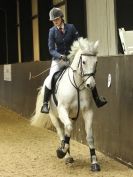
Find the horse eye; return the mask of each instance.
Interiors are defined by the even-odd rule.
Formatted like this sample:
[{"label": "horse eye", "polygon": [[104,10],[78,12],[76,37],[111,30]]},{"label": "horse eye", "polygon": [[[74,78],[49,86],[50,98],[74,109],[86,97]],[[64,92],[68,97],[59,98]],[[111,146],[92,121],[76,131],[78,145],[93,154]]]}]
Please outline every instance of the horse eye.
[{"label": "horse eye", "polygon": [[85,64],[85,61],[83,61],[83,64]]}]

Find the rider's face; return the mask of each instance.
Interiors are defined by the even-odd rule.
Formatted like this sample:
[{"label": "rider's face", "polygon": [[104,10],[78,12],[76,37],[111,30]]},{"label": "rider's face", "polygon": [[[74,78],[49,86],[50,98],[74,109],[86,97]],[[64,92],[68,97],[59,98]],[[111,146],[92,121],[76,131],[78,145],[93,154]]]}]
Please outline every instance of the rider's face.
[{"label": "rider's face", "polygon": [[61,26],[62,22],[62,18],[60,17],[52,21],[54,25],[55,26],[59,26],[57,27]]}]

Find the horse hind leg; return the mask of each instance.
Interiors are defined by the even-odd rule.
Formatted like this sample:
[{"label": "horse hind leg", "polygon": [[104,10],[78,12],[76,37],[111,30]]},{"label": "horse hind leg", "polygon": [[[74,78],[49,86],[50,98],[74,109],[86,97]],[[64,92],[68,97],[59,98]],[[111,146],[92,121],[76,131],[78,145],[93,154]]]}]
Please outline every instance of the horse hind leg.
[{"label": "horse hind leg", "polygon": [[74,160],[72,156],[70,154],[70,146],[68,150],[68,151],[65,156],[64,158],[65,160],[65,164],[70,164],[74,162]]},{"label": "horse hind leg", "polygon": [[90,110],[88,111],[87,111],[83,113],[83,117],[85,122],[85,126],[86,136],[87,134],[86,139],[90,150],[91,162],[91,171],[95,172],[96,171],[100,171],[100,166],[97,161],[97,158],[94,145],[94,141],[92,127],[93,112],[94,111]]},{"label": "horse hind leg", "polygon": [[69,154],[70,143],[70,139],[72,128],[72,123],[69,118],[68,115],[67,111],[63,108],[65,107],[60,107],[59,111],[58,109],[59,115],[59,117],[62,123],[64,124],[65,130],[64,142],[63,146],[59,147],[57,151],[57,156],[60,158],[64,158],[68,152],[68,156]]},{"label": "horse hind leg", "polygon": [[56,152],[57,152],[58,159],[59,158],[61,159],[64,158],[65,156],[68,157],[70,153],[69,149],[70,147],[69,140],[70,142],[70,137],[64,136],[64,140],[61,142],[61,146],[58,148]]},{"label": "horse hind leg", "polygon": [[58,136],[61,142],[65,141],[64,140],[64,132],[62,128],[61,127],[59,120],[55,115],[50,112],[49,114],[51,119],[52,124],[53,124],[56,129]]},{"label": "horse hind leg", "polygon": [[74,160],[72,156],[70,154],[70,144],[69,147],[67,150],[67,152],[64,151],[65,144],[65,140],[61,142],[61,146],[58,148],[56,152],[57,152],[57,157],[61,159],[64,158],[65,162],[65,164],[70,164],[74,162]]},{"label": "horse hind leg", "polygon": [[68,138],[65,138],[63,129],[62,129],[60,121],[59,122],[58,118],[55,117],[54,114],[50,113],[50,116],[52,123],[56,129],[58,135],[61,142],[60,146],[57,150],[56,153],[57,151],[57,157],[59,158],[63,158],[65,155],[65,162],[66,164],[74,162],[73,161],[73,159],[70,155],[70,150],[69,148],[67,153],[62,152],[62,148],[63,149],[65,145],[65,141],[67,140],[64,140]]}]

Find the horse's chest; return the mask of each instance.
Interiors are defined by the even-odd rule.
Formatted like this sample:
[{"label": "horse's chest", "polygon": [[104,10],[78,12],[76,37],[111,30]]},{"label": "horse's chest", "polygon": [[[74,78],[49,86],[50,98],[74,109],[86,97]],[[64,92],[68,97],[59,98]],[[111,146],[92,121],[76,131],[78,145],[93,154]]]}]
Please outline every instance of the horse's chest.
[{"label": "horse's chest", "polygon": [[74,98],[70,101],[72,102],[69,102],[68,106],[71,113],[73,113],[77,112],[78,109],[82,110],[88,108],[89,108],[91,102],[90,101],[90,97],[89,99],[88,95],[82,95],[84,94],[80,95],[81,94],[77,95],[75,99]]},{"label": "horse's chest", "polygon": [[69,102],[69,107],[72,109],[76,108],[78,104],[78,100],[76,98],[75,100],[71,100],[70,104]]}]

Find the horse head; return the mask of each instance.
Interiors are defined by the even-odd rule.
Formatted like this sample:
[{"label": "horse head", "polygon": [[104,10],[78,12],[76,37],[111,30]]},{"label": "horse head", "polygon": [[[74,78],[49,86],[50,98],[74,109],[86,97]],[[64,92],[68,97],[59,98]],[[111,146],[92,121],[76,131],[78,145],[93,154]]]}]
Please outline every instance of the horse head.
[{"label": "horse head", "polygon": [[85,86],[85,87],[90,88],[94,88],[95,84],[95,79],[94,77],[96,72],[97,60],[97,53],[98,49],[99,41],[94,42],[96,43],[90,42],[87,39],[79,38],[78,41],[75,41],[71,49],[71,55],[70,53],[71,58],[73,55],[73,60],[71,66],[75,72],[76,70],[79,75],[80,75]]}]

